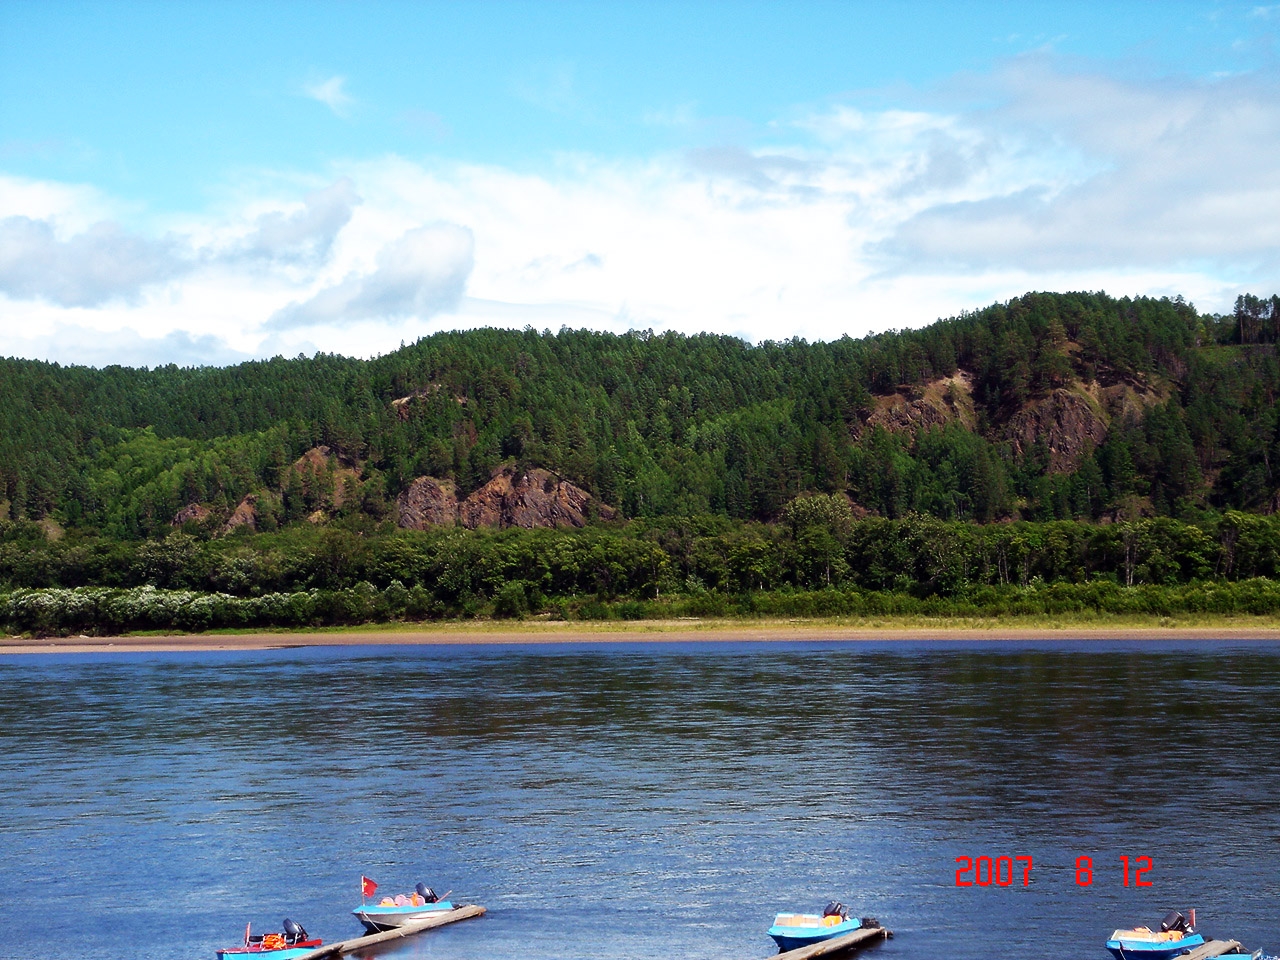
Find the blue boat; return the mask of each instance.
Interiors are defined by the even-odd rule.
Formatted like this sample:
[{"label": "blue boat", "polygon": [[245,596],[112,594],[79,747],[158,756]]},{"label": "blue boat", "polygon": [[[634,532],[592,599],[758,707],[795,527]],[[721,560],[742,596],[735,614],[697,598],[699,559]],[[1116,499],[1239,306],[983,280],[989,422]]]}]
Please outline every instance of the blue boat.
[{"label": "blue boat", "polygon": [[767,934],[774,939],[781,951],[789,951],[838,937],[863,928],[863,920],[849,917],[847,909],[839,902],[832,900],[821,914],[778,913]]},{"label": "blue boat", "polygon": [[217,960],[294,960],[307,954],[322,946],[324,942],[319,938],[311,939],[300,924],[286,918],[283,922],[283,932],[252,936],[250,927],[246,927],[243,946],[216,950]]},{"label": "blue boat", "polygon": [[1179,911],[1172,911],[1163,919],[1157,932],[1147,927],[1116,930],[1106,944],[1107,948],[1116,960],[1172,960],[1205,943],[1204,937],[1194,930],[1194,910],[1191,923]]},{"label": "blue boat", "polygon": [[392,929],[454,909],[454,904],[448,900],[438,898],[431,888],[418,882],[414,894],[385,897],[377,904],[363,904],[351,911],[370,934]]}]

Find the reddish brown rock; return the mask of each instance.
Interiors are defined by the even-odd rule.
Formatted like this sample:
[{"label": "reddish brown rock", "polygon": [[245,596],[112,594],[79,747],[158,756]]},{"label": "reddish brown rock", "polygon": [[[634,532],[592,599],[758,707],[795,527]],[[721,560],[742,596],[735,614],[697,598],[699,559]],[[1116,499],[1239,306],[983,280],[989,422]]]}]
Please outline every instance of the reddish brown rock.
[{"label": "reddish brown rock", "polygon": [[212,511],[198,503],[191,503],[178,510],[171,522],[172,526],[177,527],[189,522],[202,523],[210,517]]},{"label": "reddish brown rock", "polygon": [[[518,476],[512,468],[504,468],[485,486],[468,497],[462,507],[462,522],[468,526],[493,525],[504,527],[540,528],[568,526],[581,527],[587,523],[592,496],[587,492],[543,469],[534,468]],[[613,519],[614,510],[599,504],[596,511],[602,519]]]},{"label": "reddish brown rock", "polygon": [[[400,527],[422,529],[428,526],[451,525],[459,519],[464,527],[537,528],[585,526],[592,511],[592,497],[587,492],[547,471],[535,468],[518,475],[511,466],[497,469],[489,482],[459,503],[452,483],[421,476],[397,499]],[[602,519],[612,519],[617,512],[604,505],[594,504],[594,513]]]},{"label": "reddish brown rock", "polygon": [[1069,473],[1076,469],[1091,450],[1102,443],[1107,434],[1107,424],[1100,413],[1086,397],[1066,389],[1059,388],[1052,391],[1046,396],[1028,404],[1010,418],[1003,434],[1020,454],[1042,440],[1049,450],[1049,473]]},{"label": "reddish brown rock", "polygon": [[357,491],[359,486],[359,474],[355,462],[340,456],[324,444],[310,449],[291,465],[290,470],[298,478],[307,494],[322,500],[334,510],[339,510],[348,499],[348,494]]},{"label": "reddish brown rock", "polygon": [[501,468],[487,484],[475,491],[460,504],[460,515],[462,524],[471,529],[483,526],[503,527],[504,504],[514,491],[513,477],[515,472],[509,468]]},{"label": "reddish brown rock", "polygon": [[247,526],[252,530],[257,530],[257,513],[256,506],[258,502],[257,494],[248,494],[239,503],[222,529],[223,534],[229,533],[239,527]]},{"label": "reddish brown rock", "polygon": [[459,517],[459,507],[453,482],[424,476],[415,479],[411,485],[400,494],[397,500],[399,527],[420,530],[430,526],[453,526]]}]

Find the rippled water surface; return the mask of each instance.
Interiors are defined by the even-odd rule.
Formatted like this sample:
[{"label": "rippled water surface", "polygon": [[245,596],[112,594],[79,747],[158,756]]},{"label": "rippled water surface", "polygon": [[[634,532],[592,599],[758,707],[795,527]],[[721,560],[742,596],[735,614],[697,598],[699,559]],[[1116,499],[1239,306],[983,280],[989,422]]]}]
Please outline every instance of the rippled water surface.
[{"label": "rippled water surface", "polygon": [[[1202,930],[1279,953],[1280,857],[1280,644],[1054,642],[1033,644],[944,642],[295,648],[268,652],[7,657],[0,668],[0,958],[205,958],[238,940],[247,921],[266,931],[288,915],[327,940],[353,936],[362,872],[395,893],[420,880],[489,908],[489,915],[406,941],[381,956],[408,958],[764,958],[774,951],[765,932],[777,910],[818,910],[831,896],[895,929],[895,939],[862,955],[868,958],[1107,960],[1102,943],[1116,926],[1158,921],[1169,908],[1196,907]],[[1033,855],[1031,885],[957,888],[956,856]],[[1152,887],[1123,886],[1120,856],[1153,858]],[[1092,857],[1093,884],[1076,885],[1076,858]]]}]

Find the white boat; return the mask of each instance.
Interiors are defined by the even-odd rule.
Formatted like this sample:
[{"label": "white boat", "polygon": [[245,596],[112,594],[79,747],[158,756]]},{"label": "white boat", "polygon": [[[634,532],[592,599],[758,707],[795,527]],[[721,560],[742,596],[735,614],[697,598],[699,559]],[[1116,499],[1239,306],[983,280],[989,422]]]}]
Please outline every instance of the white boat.
[{"label": "white boat", "polygon": [[451,901],[439,899],[431,888],[419,882],[413,894],[384,897],[378,904],[363,904],[352,911],[355,916],[371,934],[396,928],[411,922],[432,917],[453,909],[454,905]]}]

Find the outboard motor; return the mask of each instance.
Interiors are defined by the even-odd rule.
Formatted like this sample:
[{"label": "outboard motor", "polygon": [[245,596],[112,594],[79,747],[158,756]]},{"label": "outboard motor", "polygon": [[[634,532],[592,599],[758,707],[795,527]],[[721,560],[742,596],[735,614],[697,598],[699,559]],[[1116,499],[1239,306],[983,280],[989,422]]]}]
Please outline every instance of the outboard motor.
[{"label": "outboard motor", "polygon": [[418,882],[415,887],[416,892],[424,899],[426,903],[435,903],[439,901],[439,897],[434,892],[432,888],[425,886],[422,882]]},{"label": "outboard motor", "polygon": [[823,917],[836,916],[840,917],[842,921],[848,919],[848,909],[841,903],[835,900],[828,902],[824,910]]},{"label": "outboard motor", "polygon": [[1160,926],[1161,932],[1167,932],[1172,931],[1186,933],[1189,929],[1188,924],[1184,915],[1180,912],[1175,910],[1166,915],[1162,921]]},{"label": "outboard motor", "polygon": [[283,926],[286,942],[291,944],[307,940],[307,934],[304,928],[298,923],[286,917],[283,922]]}]

